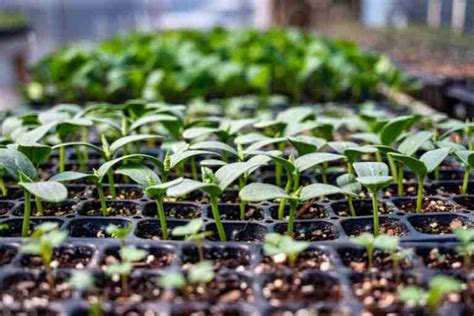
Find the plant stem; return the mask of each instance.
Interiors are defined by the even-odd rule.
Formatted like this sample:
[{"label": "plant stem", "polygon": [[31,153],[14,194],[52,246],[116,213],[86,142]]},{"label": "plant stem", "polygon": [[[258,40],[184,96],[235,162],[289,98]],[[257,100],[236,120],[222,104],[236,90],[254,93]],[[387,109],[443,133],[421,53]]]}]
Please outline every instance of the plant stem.
[{"label": "plant stem", "polygon": [[168,231],[167,227],[166,216],[165,211],[163,205],[163,198],[164,197],[160,196],[156,198],[157,211],[159,220],[160,220],[160,224],[162,232],[162,239],[164,240],[168,239]]},{"label": "plant stem", "polygon": [[375,154],[376,160],[378,162],[382,162],[382,157],[380,152],[378,150]]},{"label": "plant stem", "polygon": [[96,184],[100,202],[101,208],[101,209],[103,216],[108,216],[109,214],[107,207],[106,202],[105,196],[102,183],[97,182],[99,183]]},{"label": "plant stem", "polygon": [[202,243],[200,240],[195,242],[198,254],[199,259],[200,261],[204,261],[204,255],[202,247]]},{"label": "plant stem", "polygon": [[121,276],[122,294],[123,296],[127,297],[129,292],[128,285],[128,275],[124,274],[122,275]]},{"label": "plant stem", "polygon": [[373,190],[375,191],[370,192],[372,193],[372,197],[373,215],[373,226],[374,236],[378,236],[379,234],[379,219],[378,208],[377,191]]},{"label": "plant stem", "polygon": [[74,147],[77,158],[79,162],[80,171],[81,170],[86,170],[85,165],[85,159],[84,161],[83,156],[81,150],[79,146],[76,146]]},{"label": "plant stem", "polygon": [[210,198],[212,215],[215,221],[216,227],[220,241],[223,242],[227,241],[225,231],[220,218],[220,213],[218,207],[218,198],[215,196],[211,196]]},{"label": "plant stem", "polygon": [[60,172],[64,172],[65,170],[65,147],[63,146],[62,145],[59,149],[59,170]]},{"label": "plant stem", "polygon": [[2,177],[0,177],[0,185],[1,195],[4,197],[6,197],[8,193],[7,187],[6,186]]},{"label": "plant stem", "polygon": [[398,178],[397,165],[391,156],[391,155],[386,154],[387,159],[390,169],[391,174],[395,182],[396,182]]},{"label": "plant stem", "polygon": [[28,237],[29,230],[29,226],[31,210],[31,194],[27,191],[25,189],[24,194],[24,212],[23,217],[22,232],[22,236],[23,238]]},{"label": "plant stem", "polygon": [[424,181],[424,177],[419,177],[418,180],[417,196],[416,205],[416,213],[418,213],[421,211],[423,198],[423,191]]},{"label": "plant stem", "polygon": [[400,166],[398,169],[397,186],[397,192],[398,196],[403,196],[404,192],[403,183],[404,170],[403,166]]},{"label": "plant stem", "polygon": [[116,198],[116,194],[115,183],[113,178],[113,174],[112,169],[109,169],[107,172],[108,179],[109,185],[109,189],[111,197],[114,199]]},{"label": "plant stem", "polygon": [[[240,214],[240,218],[241,220],[245,220],[245,215],[246,203],[241,198],[239,202]],[[244,187],[246,182],[246,178],[245,176],[241,176],[240,178],[239,176],[239,190],[240,190]]]},{"label": "plant stem", "polygon": [[[87,133],[88,131],[86,127],[84,127],[81,131],[81,139],[83,142],[87,142],[88,140]],[[83,152],[83,157],[84,161],[87,161],[89,158],[88,146],[87,148],[85,145],[82,154]]]},{"label": "plant stem", "polygon": [[466,194],[468,187],[469,182],[470,170],[471,168],[468,166],[466,166],[464,175],[463,182],[461,189],[461,194]]},{"label": "plant stem", "polygon": [[439,166],[435,168],[434,173],[434,179],[435,181],[439,181],[440,177],[440,168]]},{"label": "plant stem", "polygon": [[275,181],[277,186],[281,186],[281,180],[282,166],[278,164],[276,164],[275,167]]},{"label": "plant stem", "polygon": [[355,209],[353,204],[353,200],[352,196],[347,196],[348,203],[351,216],[354,217],[356,216]]},{"label": "plant stem", "polygon": [[322,180],[324,184],[327,184],[328,182],[326,171],[326,170],[328,167],[328,162],[326,161],[325,160],[322,164],[321,174],[322,176]]},{"label": "plant stem", "polygon": [[369,272],[372,268],[373,266],[373,249],[374,251],[373,245],[369,245],[366,247],[368,259],[368,270]]},{"label": "plant stem", "polygon": [[35,196],[36,212],[37,216],[42,216],[44,215],[44,211],[42,203],[41,198],[37,196]]},{"label": "plant stem", "polygon": [[[464,271],[465,271],[467,275],[471,270],[470,265],[471,267],[471,251],[470,253],[469,249],[465,249],[464,252],[463,259]],[[469,247],[464,247],[467,248]]]},{"label": "plant stem", "polygon": [[296,209],[298,202],[295,200],[290,200],[290,207],[288,223],[287,232],[288,235],[291,236],[293,235],[294,225],[295,215]]},{"label": "plant stem", "polygon": [[284,211],[287,200],[283,198],[283,199],[280,200],[280,203],[278,209],[278,220],[283,220],[284,216]]}]

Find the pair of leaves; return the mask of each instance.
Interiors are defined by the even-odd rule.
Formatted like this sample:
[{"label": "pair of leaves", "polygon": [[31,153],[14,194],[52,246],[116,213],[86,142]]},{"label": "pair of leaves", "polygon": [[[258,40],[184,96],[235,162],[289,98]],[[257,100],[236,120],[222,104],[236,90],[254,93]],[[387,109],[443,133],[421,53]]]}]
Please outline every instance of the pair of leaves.
[{"label": "pair of leaves", "polygon": [[434,171],[444,160],[448,156],[450,152],[450,148],[444,147],[446,148],[442,148],[429,151],[426,152],[418,159],[407,155],[395,153],[388,153],[394,160],[398,161],[407,167],[420,178],[424,178],[427,174]]},{"label": "pair of leaves", "polygon": [[365,186],[372,191],[376,191],[388,185],[392,181],[392,177],[388,175],[389,171],[388,167],[385,163],[379,162],[359,162],[353,164],[354,169],[358,177],[356,178],[358,182]]}]

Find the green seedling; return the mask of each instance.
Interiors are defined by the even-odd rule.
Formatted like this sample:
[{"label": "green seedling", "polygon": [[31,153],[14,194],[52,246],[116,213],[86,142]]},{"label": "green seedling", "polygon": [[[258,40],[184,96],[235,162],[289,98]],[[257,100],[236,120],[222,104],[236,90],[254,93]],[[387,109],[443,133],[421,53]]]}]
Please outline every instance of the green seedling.
[{"label": "green seedling", "polygon": [[415,158],[410,156],[397,153],[387,153],[393,160],[400,162],[404,166],[408,167],[417,177],[418,181],[417,197],[416,204],[416,212],[419,213],[422,207],[423,193],[424,181],[427,174],[434,171],[444,160],[448,156],[450,152],[450,148],[442,148],[428,151],[421,156],[420,159]]},{"label": "green seedling", "polygon": [[122,227],[113,224],[109,224],[106,228],[106,233],[110,236],[119,240],[122,248],[123,247],[125,246],[125,240],[131,232],[132,226],[130,223],[129,225]]},{"label": "green seedling", "polygon": [[276,199],[284,199],[289,201],[290,209],[287,230],[287,234],[292,237],[296,210],[299,203],[304,202],[324,196],[336,194],[349,195],[355,196],[352,192],[346,191],[338,187],[330,185],[317,183],[302,187],[299,188],[289,194],[284,190],[277,186],[264,183],[251,183],[244,187],[239,194],[240,198],[248,202],[255,202],[270,201]]},{"label": "green seedling", "polygon": [[60,183],[54,180],[44,181],[39,181],[38,173],[32,162],[28,158],[25,154],[13,149],[8,149],[0,148],[0,168],[4,170],[12,178],[16,180],[18,185],[24,192],[24,209],[22,229],[22,237],[26,237],[28,236],[31,211],[31,196],[33,195],[36,199],[38,215],[42,215],[42,206],[41,201],[56,203],[63,201],[67,198],[68,193],[66,187]]},{"label": "green seedling", "polygon": [[201,261],[193,266],[189,271],[186,276],[179,272],[171,272],[166,274],[160,278],[159,282],[160,286],[166,289],[171,290],[177,289],[182,290],[186,290],[186,286],[188,285],[192,287],[199,286],[199,285],[203,286],[207,284],[213,280],[215,276],[214,267],[210,261]]},{"label": "green seedling", "polygon": [[474,231],[473,227],[468,229],[457,229],[453,231],[456,237],[461,244],[455,248],[458,253],[463,256],[463,262],[464,270],[468,273],[471,269],[471,259],[474,254]]},{"label": "green seedling", "polygon": [[54,285],[54,278],[52,274],[52,269],[51,264],[53,257],[54,248],[60,245],[67,237],[67,233],[63,231],[58,230],[58,223],[46,222],[38,226],[31,235],[29,240],[24,243],[21,247],[21,252],[25,254],[38,255],[41,257],[45,271],[47,280],[50,285]]},{"label": "green seedling", "polygon": [[131,272],[133,268],[133,263],[141,260],[145,258],[148,254],[146,250],[139,249],[134,246],[122,246],[119,252],[121,260],[122,261],[108,265],[105,270],[108,275],[119,275],[121,280],[122,295],[126,297],[129,295],[128,280]]},{"label": "green seedling", "polygon": [[373,218],[373,228],[375,236],[379,235],[380,227],[379,220],[378,197],[378,191],[385,187],[389,185],[392,180],[392,176],[388,176],[388,168],[385,163],[377,162],[362,162],[353,164],[357,176],[356,180],[364,186],[369,190],[372,196]]},{"label": "green seedling", "polygon": [[400,241],[398,237],[389,235],[378,235],[374,240],[374,248],[383,250],[389,253],[390,257],[392,261],[394,270],[395,270],[397,284],[400,280],[401,270],[400,262],[413,254],[413,250],[411,248],[403,249],[399,249]]},{"label": "green seedling", "polygon": [[204,255],[202,246],[203,240],[207,237],[211,236],[214,233],[211,231],[206,231],[202,232],[201,230],[204,224],[203,220],[200,218],[189,221],[186,225],[175,227],[172,232],[172,235],[178,237],[185,237],[185,241],[191,241],[195,243],[198,252],[199,260],[204,262]]},{"label": "green seedling", "polygon": [[[73,270],[69,282],[70,286],[79,292],[83,292],[91,290],[95,287],[95,282],[94,277],[91,272],[79,270]],[[98,299],[97,302],[92,303],[89,309],[89,314],[92,316],[100,316],[104,315],[104,309],[103,304],[101,299]]]},{"label": "green seedling", "polygon": [[399,291],[399,296],[401,300],[410,305],[421,305],[426,304],[430,312],[435,315],[437,314],[437,308],[441,303],[444,295],[451,293],[457,293],[461,291],[461,282],[454,278],[442,275],[437,275],[432,278],[429,283],[429,289],[426,291],[416,286],[409,286],[405,287]]},{"label": "green seedling", "polygon": [[474,151],[468,150],[465,150],[461,151],[457,151],[454,153],[459,160],[465,165],[465,170],[462,187],[461,186],[460,193],[465,195],[468,189],[470,173],[472,168],[474,168]]},{"label": "green seedling", "polygon": [[292,237],[285,235],[281,235],[277,233],[269,233],[265,235],[265,240],[263,246],[264,255],[269,256],[284,255],[287,259],[290,265],[294,266],[300,253],[309,247],[310,244],[308,242],[300,241],[295,241]]}]

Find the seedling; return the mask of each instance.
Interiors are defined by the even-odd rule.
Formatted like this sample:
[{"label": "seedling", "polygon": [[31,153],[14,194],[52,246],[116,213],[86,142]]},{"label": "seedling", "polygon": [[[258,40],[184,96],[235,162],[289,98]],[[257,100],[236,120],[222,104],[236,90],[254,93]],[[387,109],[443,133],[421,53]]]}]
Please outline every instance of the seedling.
[{"label": "seedling", "polygon": [[38,173],[33,164],[28,158],[27,156],[17,150],[0,148],[0,168],[6,171],[8,175],[17,181],[18,185],[24,192],[24,209],[22,229],[22,237],[27,237],[29,230],[29,226],[31,211],[31,195],[35,196],[37,200],[38,215],[42,215],[42,209],[41,201],[53,202],[60,202],[66,200],[68,193],[66,187],[60,183],[52,180],[46,181],[38,181]]},{"label": "seedling", "polygon": [[214,279],[215,275],[214,268],[210,261],[201,261],[192,267],[189,271],[185,277],[182,272],[174,272],[168,273],[161,277],[159,281],[160,286],[164,288],[169,290],[178,289],[182,290],[186,288],[186,285],[195,286],[200,285],[204,285],[210,282]]},{"label": "seedling", "polygon": [[462,194],[466,194],[466,193],[468,189],[470,173],[472,168],[474,168],[474,151],[470,150],[466,150],[462,151],[456,151],[455,154],[458,158],[465,166],[465,171],[464,175],[463,182],[460,192]]},{"label": "seedling", "polygon": [[444,160],[448,156],[450,152],[450,148],[446,147],[429,151],[423,154],[419,159],[406,155],[395,153],[388,153],[388,155],[394,160],[399,162],[403,165],[407,167],[417,176],[418,182],[417,196],[416,207],[416,212],[419,213],[422,207],[423,193],[424,181],[427,174],[434,171]]},{"label": "seedling", "polygon": [[389,185],[392,180],[392,176],[388,176],[388,168],[385,163],[377,162],[361,162],[353,164],[355,170],[358,177],[355,179],[359,182],[369,190],[372,196],[373,218],[373,225],[374,235],[377,236],[380,230],[379,225],[378,195],[378,191],[385,187]]},{"label": "seedling", "polygon": [[184,235],[186,241],[192,241],[195,243],[200,261],[204,261],[204,256],[202,247],[202,243],[205,238],[210,236],[214,233],[211,231],[207,231],[201,232],[204,223],[202,219],[198,218],[199,219],[194,219],[190,221],[186,225],[175,227],[172,232],[172,235],[178,237],[183,237]]},{"label": "seedling", "polygon": [[458,253],[463,256],[463,265],[467,274],[471,269],[471,259],[474,254],[474,228],[468,229],[459,229],[453,230],[458,240],[461,244],[455,248]]},{"label": "seedling", "polygon": [[429,283],[429,289],[426,291],[416,286],[407,286],[400,290],[399,295],[400,299],[407,304],[422,305],[426,302],[426,305],[432,314],[437,314],[437,308],[441,303],[443,296],[449,293],[457,293],[461,291],[461,282],[454,278],[442,275],[437,275],[432,278]]},{"label": "seedling", "polygon": [[263,250],[265,255],[270,256],[283,255],[287,258],[290,265],[294,266],[300,253],[309,247],[310,244],[308,242],[300,241],[295,241],[292,237],[275,233],[269,233],[265,235],[265,240],[263,246]]},{"label": "seedling", "polygon": [[124,227],[120,227],[113,224],[109,224],[106,228],[106,233],[110,236],[119,240],[122,248],[123,247],[125,246],[125,239],[127,238],[131,231],[132,227],[132,225],[130,224]]},{"label": "seedling", "polygon": [[[95,287],[95,283],[94,276],[90,272],[81,270],[73,270],[69,282],[72,288],[76,289],[77,291],[82,292],[90,290]],[[98,298],[97,302],[92,303],[89,309],[90,316],[103,316],[104,312],[103,304],[100,298]]]},{"label": "seedling", "polygon": [[54,278],[52,274],[52,269],[51,264],[53,257],[54,248],[61,244],[67,238],[67,233],[63,231],[58,230],[58,223],[46,222],[38,226],[31,235],[29,240],[21,246],[21,252],[26,254],[37,255],[41,257],[45,271],[48,283],[54,287]]},{"label": "seedling", "polygon": [[119,250],[121,261],[108,265],[105,270],[108,275],[119,275],[121,280],[122,296],[128,296],[129,294],[128,281],[130,272],[131,272],[133,267],[133,263],[141,260],[145,258],[148,254],[146,250],[139,249],[134,246],[124,246]]},{"label": "seedling", "polygon": [[397,283],[398,283],[400,279],[401,269],[400,264],[402,260],[412,255],[414,251],[410,248],[404,249],[399,249],[399,245],[400,241],[398,237],[389,235],[378,235],[374,240],[374,248],[384,250],[388,252],[393,263],[393,267],[396,273]]},{"label": "seedling", "polygon": [[277,186],[264,183],[251,183],[244,187],[239,194],[240,198],[248,202],[255,202],[270,201],[276,199],[284,199],[289,201],[290,207],[288,224],[287,229],[287,234],[292,237],[296,210],[299,203],[311,200],[319,197],[336,194],[350,195],[355,196],[353,192],[346,191],[338,187],[330,185],[317,183],[302,187],[299,188],[289,194],[284,190]]}]

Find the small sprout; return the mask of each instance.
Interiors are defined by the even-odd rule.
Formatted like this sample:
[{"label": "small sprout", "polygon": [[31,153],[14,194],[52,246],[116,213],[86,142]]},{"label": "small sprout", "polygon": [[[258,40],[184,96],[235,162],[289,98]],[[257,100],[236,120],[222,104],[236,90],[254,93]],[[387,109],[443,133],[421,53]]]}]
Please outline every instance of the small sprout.
[{"label": "small sprout", "polygon": [[198,218],[199,219],[194,219],[188,222],[186,225],[175,227],[172,232],[172,236],[182,237],[184,236],[186,241],[194,241],[197,249],[200,261],[204,261],[204,256],[202,247],[202,243],[205,238],[212,235],[214,233],[211,231],[200,232],[204,223],[202,219]]},{"label": "small sprout", "polygon": [[202,261],[193,266],[193,268],[189,271],[188,278],[189,283],[194,284],[206,284],[212,281],[213,280],[215,275],[214,270],[213,264],[209,261]]},{"label": "small sprout", "polygon": [[119,240],[123,247],[125,244],[125,240],[130,233],[132,228],[132,225],[130,224],[124,227],[121,227],[113,224],[109,224],[106,228],[106,233],[110,236]]},{"label": "small sprout", "polygon": [[170,290],[183,288],[186,284],[186,280],[184,275],[180,272],[168,272],[170,273],[165,273],[159,280],[159,285],[164,288]]},{"label": "small sprout", "polygon": [[412,249],[399,249],[400,242],[399,238],[395,236],[387,235],[383,234],[378,236],[374,240],[374,248],[384,250],[389,253],[391,259],[393,263],[394,269],[396,274],[397,282],[399,282],[401,271],[400,262],[404,259],[414,254]]},{"label": "small sprout", "polygon": [[366,249],[368,260],[368,269],[366,270],[371,270],[373,266],[373,262],[374,242],[374,237],[372,234],[368,233],[362,233],[362,234],[356,237],[351,238],[352,241],[358,245],[365,247]]},{"label": "small sprout", "polygon": [[28,241],[21,246],[21,252],[26,254],[37,255],[41,257],[46,274],[47,280],[50,285],[54,285],[54,279],[52,275],[51,266],[54,248],[61,244],[67,238],[67,233],[63,231],[58,231],[58,224],[53,222],[45,222],[38,226],[34,231]]},{"label": "small sprout", "polygon": [[69,282],[72,288],[82,292],[83,291],[89,290],[94,287],[95,284],[93,275],[90,272],[81,270],[74,270],[71,275]]},{"label": "small sprout", "polygon": [[269,233],[265,235],[265,241],[263,245],[263,250],[266,256],[274,256],[283,254],[287,257],[290,264],[293,265],[295,264],[299,254],[309,247],[310,244],[308,242],[300,241],[295,241],[292,237],[285,235],[281,235],[277,233]]},{"label": "small sprout", "polygon": [[456,229],[454,232],[456,237],[461,244],[455,248],[458,253],[463,256],[463,263],[466,273],[470,272],[471,266],[471,259],[474,254],[474,228],[468,229]]},{"label": "small sprout", "polygon": [[421,305],[426,304],[430,311],[434,314],[436,314],[436,309],[440,304],[443,296],[449,293],[459,293],[462,289],[462,285],[459,280],[443,275],[437,275],[432,278],[429,283],[429,289],[426,291],[416,286],[408,286],[400,290],[399,295],[401,300],[410,305]]},{"label": "small sprout", "polygon": [[115,275],[119,275],[121,280],[122,288],[122,292],[123,296],[128,296],[129,291],[128,286],[128,277],[131,272],[133,267],[133,263],[141,260],[145,258],[148,254],[146,250],[139,249],[134,246],[123,246],[120,250],[121,261],[111,264],[106,267],[106,273],[111,276]]},{"label": "small sprout", "polygon": [[5,223],[1,224],[0,225],[0,231],[6,230],[10,229],[10,225]]}]

